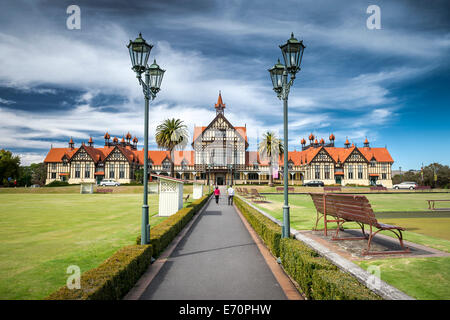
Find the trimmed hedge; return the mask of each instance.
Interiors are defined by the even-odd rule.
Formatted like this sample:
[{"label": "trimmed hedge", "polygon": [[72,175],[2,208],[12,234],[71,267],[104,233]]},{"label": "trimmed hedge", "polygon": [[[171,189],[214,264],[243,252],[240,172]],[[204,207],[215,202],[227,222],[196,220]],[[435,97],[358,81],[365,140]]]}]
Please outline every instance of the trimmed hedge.
[{"label": "trimmed hedge", "polygon": [[[181,209],[176,213],[160,223],[151,229],[150,234],[150,243],[153,247],[154,257],[157,257],[170,243],[183,228],[192,218],[203,206],[209,198],[209,194],[199,199],[194,201],[186,207]],[[141,244],[141,236],[139,235],[136,240],[136,244]]]},{"label": "trimmed hedge", "polygon": [[314,272],[318,270],[337,270],[337,267],[326,259],[321,257],[316,252],[300,242],[300,241],[288,238],[281,239],[281,245],[280,256],[282,264],[287,273],[296,281],[308,299],[312,298],[311,290]]},{"label": "trimmed hedge", "polygon": [[250,224],[263,240],[270,250],[274,256],[278,257],[280,253],[281,227],[263,215],[253,208],[247,205],[243,200],[238,197],[234,197],[234,203]]},{"label": "trimmed hedge", "polygon": [[68,289],[66,285],[48,296],[45,300],[117,300],[122,298],[135,284],[151,263],[152,251],[152,245],[139,246],[137,245],[133,245],[122,248],[96,268],[87,271],[81,275],[80,281],[81,289]]},{"label": "trimmed hedge", "polygon": [[325,270],[318,270],[313,274],[312,283],[312,297],[316,300],[381,300],[381,298],[362,285],[353,277],[341,271]]},{"label": "trimmed hedge", "polygon": [[296,281],[307,298],[317,300],[376,300],[381,298],[376,295],[363,285],[354,277],[340,270],[328,260],[322,257],[314,250],[299,240],[288,238],[281,239],[281,227],[251,207],[241,199],[235,196],[235,203],[241,212],[270,249],[275,256],[280,257],[284,270]]}]

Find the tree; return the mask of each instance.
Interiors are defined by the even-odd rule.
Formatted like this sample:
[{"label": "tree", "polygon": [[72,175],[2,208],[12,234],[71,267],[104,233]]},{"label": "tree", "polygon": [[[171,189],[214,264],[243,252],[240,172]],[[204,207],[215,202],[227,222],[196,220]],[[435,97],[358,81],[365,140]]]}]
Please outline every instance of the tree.
[{"label": "tree", "polygon": [[45,185],[45,182],[47,174],[47,168],[45,163],[38,163],[36,164],[34,163],[30,165],[30,166],[32,173],[31,180],[32,184],[34,184]]},{"label": "tree", "polygon": [[170,153],[171,170],[170,175],[175,178],[174,169],[174,156],[173,151],[176,149],[183,149],[187,145],[189,138],[189,134],[186,126],[181,119],[165,119],[161,124],[157,126],[156,131],[156,142],[159,147],[168,150]]},{"label": "tree", "polygon": [[10,183],[9,178],[11,181],[19,179],[19,174],[20,160],[19,156],[13,156],[12,152],[1,148],[0,153],[0,182],[3,182],[3,185],[8,186]]},{"label": "tree", "polygon": [[143,178],[144,174],[143,169],[137,169],[137,171],[136,169],[134,173],[135,179],[136,181],[140,183],[143,183]]},{"label": "tree", "polygon": [[[269,159],[269,186],[273,186],[273,173],[272,175],[273,167],[273,161],[278,161],[280,155],[284,153],[284,147],[281,139],[279,139],[275,133],[270,131],[263,134],[263,139],[260,143],[258,147],[259,154],[263,156],[263,158]],[[284,169],[287,170],[287,168]]]}]

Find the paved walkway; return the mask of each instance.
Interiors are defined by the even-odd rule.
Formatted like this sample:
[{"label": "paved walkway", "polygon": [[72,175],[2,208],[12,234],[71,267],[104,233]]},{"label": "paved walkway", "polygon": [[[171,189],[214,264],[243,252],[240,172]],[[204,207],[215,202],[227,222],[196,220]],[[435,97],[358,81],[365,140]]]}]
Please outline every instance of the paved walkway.
[{"label": "paved walkway", "polygon": [[228,206],[224,187],[218,206],[213,198],[207,206],[206,210],[199,216],[187,234],[179,243],[168,260],[144,292],[140,299],[164,300],[169,299],[221,299],[225,300],[234,299],[286,299],[285,294],[266,263],[257,246],[242,222],[233,206]]}]

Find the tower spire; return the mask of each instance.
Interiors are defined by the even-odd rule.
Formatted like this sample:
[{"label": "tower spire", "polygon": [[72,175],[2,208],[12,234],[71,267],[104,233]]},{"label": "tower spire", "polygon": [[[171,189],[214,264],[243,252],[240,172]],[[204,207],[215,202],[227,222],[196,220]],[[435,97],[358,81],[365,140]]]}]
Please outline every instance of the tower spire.
[{"label": "tower spire", "polygon": [[225,103],[224,105],[221,94],[221,92],[219,89],[219,94],[217,102],[215,105],[216,111],[216,115],[219,114],[224,114]]}]

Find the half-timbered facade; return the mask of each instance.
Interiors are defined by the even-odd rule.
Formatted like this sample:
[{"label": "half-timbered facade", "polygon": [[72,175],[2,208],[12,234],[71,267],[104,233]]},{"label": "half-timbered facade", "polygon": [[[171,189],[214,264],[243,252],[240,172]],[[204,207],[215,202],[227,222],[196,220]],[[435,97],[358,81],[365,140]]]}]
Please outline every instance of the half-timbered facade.
[{"label": "half-timbered facade", "polygon": [[[269,161],[260,156],[257,151],[248,151],[247,126],[237,127],[231,124],[225,116],[225,105],[219,92],[218,102],[215,104],[216,116],[207,126],[194,127],[194,131],[191,151],[174,151],[173,156],[176,177],[188,180],[194,180],[207,184],[257,184],[268,183],[270,171],[274,176],[274,183],[282,183],[284,166],[283,154],[275,161],[270,170]],[[321,138],[319,143],[311,133],[308,146],[305,139],[300,140],[301,151],[288,151],[288,165],[290,184],[300,184],[317,179],[328,185],[365,185],[382,184],[387,187],[392,187],[391,167],[394,161],[386,148],[372,148],[366,138],[363,147],[358,147],[346,141],[343,147],[336,147],[334,134],[330,135],[328,144]],[[138,139],[129,133],[120,140],[116,137],[112,139],[107,132],[104,136],[105,142],[103,147],[94,147],[94,142],[91,137],[88,142],[75,149],[72,138],[68,148],[51,148],[45,160],[47,167],[47,183],[57,180],[75,184],[85,182],[99,183],[103,179],[113,179],[121,183],[129,183],[135,180],[135,171],[144,167],[144,151],[137,149]],[[152,150],[148,152],[149,172],[161,175],[170,175],[171,157],[169,151]]]}]

